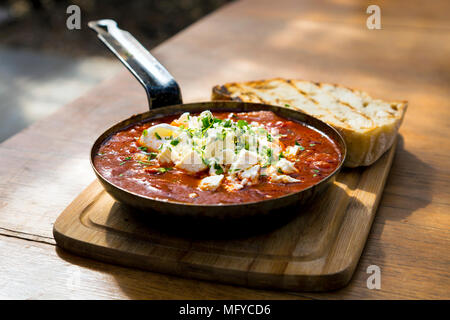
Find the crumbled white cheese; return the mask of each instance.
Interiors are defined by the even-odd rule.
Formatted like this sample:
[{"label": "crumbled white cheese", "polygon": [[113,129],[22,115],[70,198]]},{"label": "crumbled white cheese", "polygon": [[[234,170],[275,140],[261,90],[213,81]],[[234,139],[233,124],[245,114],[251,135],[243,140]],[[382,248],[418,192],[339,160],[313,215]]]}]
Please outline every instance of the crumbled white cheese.
[{"label": "crumbled white cheese", "polygon": [[238,191],[239,190],[245,187],[244,186],[244,185],[233,176],[228,176],[227,178],[227,182],[229,182],[225,185],[225,189],[230,192]]},{"label": "crumbled white cheese", "polygon": [[242,179],[242,184],[245,185],[253,185],[258,183],[259,177],[260,167],[259,165],[255,165],[239,173],[239,177]]},{"label": "crumbled white cheese", "polygon": [[171,152],[171,148],[167,145],[163,145],[163,146],[157,156],[157,160],[162,164],[168,164],[172,162]]},{"label": "crumbled white cheese", "polygon": [[301,182],[300,180],[293,178],[287,175],[271,175],[270,180],[275,183],[290,183]]},{"label": "crumbled white cheese", "polygon": [[[166,124],[156,125],[144,131],[139,140],[140,145],[158,153],[156,158],[160,164],[168,164],[173,163],[175,167],[192,174],[207,170],[210,175],[201,181],[199,188],[203,190],[215,190],[226,175],[227,182],[223,185],[229,191],[235,191],[251,185],[257,184],[261,175],[269,176],[269,181],[289,183],[300,181],[286,175],[297,171],[294,165],[295,159],[300,150],[299,146],[289,146],[283,151],[283,145],[280,141],[281,136],[276,128],[267,129],[262,125],[254,121],[249,124],[243,120],[236,120],[231,116],[223,120],[214,118],[210,111],[204,111],[198,116],[192,116],[188,113],[184,113],[170,125]],[[280,158],[281,153],[290,160]]]},{"label": "crumbled white cheese", "polygon": [[300,147],[296,145],[294,146],[289,146],[285,149],[284,154],[286,157],[291,159],[296,157],[297,155],[300,151]]},{"label": "crumbled white cheese", "polygon": [[199,189],[206,191],[215,191],[220,185],[224,177],[224,175],[222,174],[220,175],[209,176],[207,177],[202,179],[199,185]]},{"label": "crumbled white cheese", "polygon": [[284,158],[282,158],[275,164],[275,168],[278,170],[282,171],[282,173],[286,173],[287,174],[297,172],[297,170],[292,162],[289,161]]},{"label": "crumbled white cheese", "polygon": [[203,163],[203,161],[199,153],[195,151],[190,151],[178,162],[177,162],[175,166],[180,169],[184,170],[190,173],[196,173],[204,170],[208,167]]},{"label": "crumbled white cheese", "polygon": [[243,149],[242,149],[236,157],[230,168],[230,172],[234,173],[234,172],[247,169],[248,168],[258,163],[258,156],[255,152],[251,152],[247,150]]}]

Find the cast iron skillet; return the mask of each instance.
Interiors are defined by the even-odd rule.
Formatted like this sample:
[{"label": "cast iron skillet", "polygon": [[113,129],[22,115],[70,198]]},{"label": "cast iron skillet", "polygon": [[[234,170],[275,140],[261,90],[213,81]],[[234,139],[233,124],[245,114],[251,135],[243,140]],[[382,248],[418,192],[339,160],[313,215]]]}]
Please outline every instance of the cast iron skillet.
[{"label": "cast iron skillet", "polygon": [[[138,80],[146,90],[150,111],[133,116],[116,124],[104,132],[95,142],[91,150],[91,164],[96,175],[108,193],[119,202],[147,212],[152,212],[156,211],[166,216],[182,216],[186,217],[222,219],[245,217],[256,215],[263,215],[293,206],[298,207],[306,203],[325,190],[335,179],[345,160],[346,154],[346,146],[342,137],[334,128],[319,120],[303,113],[285,108],[262,104],[224,101],[205,102],[182,104],[181,92],[177,83],[170,74],[131,34],[118,28],[116,22],[112,20],[106,19],[88,23],[89,27],[96,31],[100,39],[120,60]],[[95,167],[93,160],[101,144],[112,135],[123,129],[139,122],[147,121],[171,115],[181,114],[185,112],[201,112],[205,110],[243,112],[269,110],[284,118],[299,121],[308,125],[325,134],[335,142],[340,149],[342,156],[341,162],[334,172],[324,179],[309,188],[277,198],[248,203],[203,205],[156,199],[136,194],[115,185],[102,177]]]}]

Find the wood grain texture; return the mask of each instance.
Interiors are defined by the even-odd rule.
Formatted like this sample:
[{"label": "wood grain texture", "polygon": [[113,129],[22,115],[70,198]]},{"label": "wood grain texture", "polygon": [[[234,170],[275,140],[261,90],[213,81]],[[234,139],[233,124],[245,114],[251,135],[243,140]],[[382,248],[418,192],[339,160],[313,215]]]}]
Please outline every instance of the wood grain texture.
[{"label": "wood grain texture", "polygon": [[[143,220],[139,215],[151,214],[137,212],[118,203],[106,192],[97,180],[77,197],[57,219],[54,226],[54,237],[59,246],[69,251],[98,260],[170,274],[260,288],[273,288],[297,291],[319,291],[334,290],[345,286],[352,276],[366,242],[391,165],[395,150],[395,146],[372,166],[358,169],[347,169],[340,172],[335,183],[310,206],[299,209],[294,219],[275,229],[254,235],[238,234],[231,228],[226,231],[227,236],[217,239],[188,237],[170,233],[155,224],[151,219]],[[247,228],[254,229],[262,222],[256,219]],[[173,218],[169,227],[176,228],[180,220]]]},{"label": "wood grain texture", "polygon": [[121,267],[83,258],[70,254],[52,245],[1,236],[0,241],[0,299],[145,299],[184,299],[188,298],[193,299],[306,299],[299,295],[262,290],[254,290],[241,287],[225,285],[203,281],[185,279],[129,268]]},{"label": "wood grain texture", "polygon": [[[268,78],[276,76],[338,83],[362,89],[379,98],[409,100],[409,108],[400,131],[400,137],[391,171],[366,246],[351,283],[343,289],[329,293],[301,295],[316,298],[450,298],[450,165],[450,89],[450,41],[449,2],[444,0],[423,4],[418,1],[379,1],[382,12],[382,30],[367,30],[365,24],[367,2],[346,0],[334,1],[242,0],[228,5],[188,28],[152,51],[179,81],[186,102],[207,100],[212,86],[220,83]],[[0,265],[5,267],[0,275],[6,281],[20,283],[14,297],[67,296],[64,278],[57,276],[65,261],[54,254],[52,231],[53,223],[59,214],[94,178],[89,163],[89,147],[106,127],[133,114],[146,110],[146,95],[131,75],[125,71],[43,120],[33,125],[0,145],[0,231],[3,254]],[[165,297],[244,297],[233,287],[225,286],[216,292],[213,285],[204,289],[202,282],[102,265],[89,284],[81,282],[79,297],[90,298],[102,297],[157,298],[165,291]],[[382,270],[382,290],[369,290],[366,286],[366,267],[377,264]],[[66,254],[68,261],[79,263],[82,274],[90,274],[98,263]],[[40,262],[49,266],[34,274],[31,263],[34,253]],[[128,272],[132,275],[125,291],[114,281],[115,275],[126,282]],[[52,279],[49,286],[33,286],[37,279]],[[25,248],[38,242],[41,254]],[[3,297],[13,290],[11,285],[0,288]],[[15,245],[10,247],[11,236],[32,241],[14,240]],[[241,288],[247,292],[257,295],[259,291]],[[181,290],[188,283],[189,290]]]}]

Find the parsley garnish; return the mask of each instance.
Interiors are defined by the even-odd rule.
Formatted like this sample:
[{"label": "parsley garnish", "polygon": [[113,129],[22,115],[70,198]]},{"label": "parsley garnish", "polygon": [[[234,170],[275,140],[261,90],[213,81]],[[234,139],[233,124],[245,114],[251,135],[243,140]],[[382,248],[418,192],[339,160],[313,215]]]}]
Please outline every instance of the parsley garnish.
[{"label": "parsley garnish", "polygon": [[154,134],[157,139],[162,140],[161,136],[156,132]]},{"label": "parsley garnish", "polygon": [[205,117],[200,121],[202,121],[203,129],[203,130],[207,129],[210,125],[210,119],[209,117]]},{"label": "parsley garnish", "polygon": [[302,151],[306,149],[297,141],[295,141],[295,145],[298,146],[300,147],[298,148]]},{"label": "parsley garnish", "polygon": [[139,164],[147,166],[150,165],[152,165],[152,163],[148,161],[139,161],[141,160],[137,161]]},{"label": "parsley garnish", "polygon": [[243,129],[243,127],[248,126],[248,125],[247,121],[243,120],[238,120],[237,125],[239,128]]},{"label": "parsley garnish", "polygon": [[217,175],[222,174],[224,173],[223,169],[219,164],[215,163],[214,163],[214,168]]},{"label": "parsley garnish", "polygon": [[129,156],[123,159],[125,160],[119,164],[120,166],[125,164],[127,161],[133,159],[131,158],[133,157]]},{"label": "parsley garnish", "polygon": [[174,146],[178,145],[179,141],[180,143],[179,139],[175,139],[171,141],[170,144]]}]

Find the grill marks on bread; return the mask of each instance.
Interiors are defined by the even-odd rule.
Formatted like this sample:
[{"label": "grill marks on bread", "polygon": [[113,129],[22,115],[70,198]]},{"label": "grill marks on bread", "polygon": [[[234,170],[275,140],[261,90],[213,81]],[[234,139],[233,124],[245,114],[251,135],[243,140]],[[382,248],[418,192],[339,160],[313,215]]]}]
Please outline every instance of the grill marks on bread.
[{"label": "grill marks on bread", "polygon": [[229,100],[268,104],[291,108],[302,111],[332,125],[343,134],[349,149],[347,166],[369,165],[379,158],[392,144],[402,120],[407,107],[407,101],[389,102],[372,98],[365,92],[338,85],[301,80],[290,80],[279,78],[274,79],[236,83],[228,83],[224,85],[213,87],[212,100]]}]

